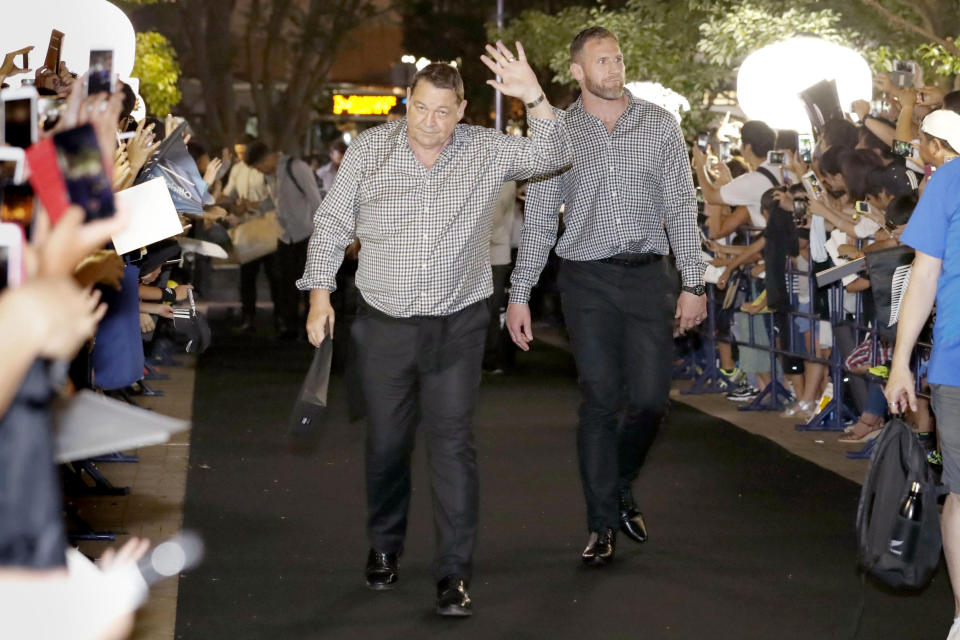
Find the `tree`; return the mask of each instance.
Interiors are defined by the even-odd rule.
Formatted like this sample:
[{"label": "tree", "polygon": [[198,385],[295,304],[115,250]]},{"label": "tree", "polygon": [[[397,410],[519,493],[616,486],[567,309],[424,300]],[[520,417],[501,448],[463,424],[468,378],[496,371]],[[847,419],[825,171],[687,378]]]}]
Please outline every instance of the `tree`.
[{"label": "tree", "polygon": [[[687,131],[696,130],[707,116],[703,113],[719,95],[735,88],[735,70],[750,51],[804,31],[859,50],[877,71],[888,69],[891,58],[937,59],[937,66],[930,71],[954,74],[960,67],[960,59],[950,57],[947,47],[952,41],[945,37],[924,43],[915,30],[905,30],[900,22],[890,19],[889,9],[872,0],[852,5],[841,0],[793,0],[789,2],[770,0],[689,0],[685,3],[661,0],[628,0],[622,9],[611,9],[603,5],[591,7],[572,7],[551,15],[537,11],[524,12],[501,33],[491,26],[491,35],[530,42],[532,64],[551,70],[555,82],[569,87],[574,84],[569,72],[568,43],[576,33],[587,26],[602,25],[617,34],[627,61],[627,78],[657,81],[687,97],[694,109],[684,118]],[[890,0],[900,5],[958,5],[957,0]],[[936,33],[952,28],[958,19],[954,14]],[[908,7],[899,7],[905,16],[904,21],[912,14]],[[943,14],[924,14],[928,23]],[[942,49],[923,49],[935,46]]]},{"label": "tree", "polygon": [[131,76],[140,79],[140,92],[150,113],[161,117],[167,115],[172,107],[179,103],[181,95],[178,85],[181,70],[176,58],[176,53],[169,41],[160,33],[149,31],[136,33],[136,58]]},{"label": "tree", "polygon": [[[403,42],[405,49],[416,57],[424,57],[431,60],[460,61],[459,69],[463,78],[468,105],[467,114],[470,119],[479,123],[489,123],[494,93],[485,82],[490,77],[488,69],[479,61],[479,56],[485,52],[484,45],[491,41],[486,24],[495,19],[495,2],[488,0],[481,2],[465,2],[458,0],[398,0],[397,4],[403,17],[404,35]],[[507,17],[515,16],[522,10],[537,10],[548,16],[568,7],[592,2],[594,0],[504,0],[504,12]],[[544,74],[540,81],[546,85],[548,78],[546,66],[537,69]],[[624,0],[609,0],[617,6],[623,4]]]},{"label": "tree", "polygon": [[297,152],[301,135],[311,120],[320,91],[340,50],[355,27],[375,15],[379,2],[371,0],[137,0],[135,4],[148,4],[140,12],[140,17],[157,25],[157,29],[170,37],[179,51],[186,74],[197,79],[201,85],[208,137],[223,143],[239,140],[244,124],[238,121],[235,80],[245,80],[249,82],[261,138],[274,148]]}]

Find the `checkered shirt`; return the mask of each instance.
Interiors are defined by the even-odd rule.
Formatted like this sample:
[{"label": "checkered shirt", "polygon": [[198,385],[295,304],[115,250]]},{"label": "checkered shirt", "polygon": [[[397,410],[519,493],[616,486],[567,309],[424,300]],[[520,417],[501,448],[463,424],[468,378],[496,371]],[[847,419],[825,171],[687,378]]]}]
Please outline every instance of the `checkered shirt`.
[{"label": "checkered shirt", "polygon": [[447,316],[493,294],[489,253],[493,208],[502,183],[555,172],[570,163],[569,141],[559,122],[529,118],[530,138],[519,138],[478,126],[457,125],[451,139],[429,171],[416,158],[408,142],[406,119],[365,130],[347,150],[333,187],[314,215],[314,231],[310,240],[305,275],[296,284],[301,289],[335,289],[335,276],[346,248],[357,235],[362,244],[355,284],[368,304],[392,317]]},{"label": "checkered shirt", "polygon": [[[610,134],[601,120],[585,111],[580,98],[566,110],[564,124],[573,151],[573,165],[561,173],[535,180],[528,184],[522,240],[511,282],[510,302],[526,303],[555,243],[557,255],[567,260],[586,261],[607,258],[624,252],[668,254],[671,246],[685,287],[701,284],[705,267],[697,227],[697,207],[686,145],[675,117],[660,107],[634,97],[627,92],[629,104]],[[558,212],[564,203],[564,233],[557,244]]]}]

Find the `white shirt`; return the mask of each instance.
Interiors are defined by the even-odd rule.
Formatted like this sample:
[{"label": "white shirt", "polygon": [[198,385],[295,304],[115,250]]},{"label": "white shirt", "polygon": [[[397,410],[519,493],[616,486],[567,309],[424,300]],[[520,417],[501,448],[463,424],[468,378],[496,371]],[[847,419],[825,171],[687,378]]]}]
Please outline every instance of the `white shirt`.
[{"label": "white shirt", "polygon": [[[761,210],[761,201],[763,194],[774,186],[770,179],[759,171],[752,171],[739,176],[720,188],[720,196],[724,203],[731,206],[746,206],[750,217],[751,225],[760,229],[765,228],[766,223]],[[770,172],[777,181],[777,185],[781,185],[780,165],[773,165],[766,161],[759,166]]]}]

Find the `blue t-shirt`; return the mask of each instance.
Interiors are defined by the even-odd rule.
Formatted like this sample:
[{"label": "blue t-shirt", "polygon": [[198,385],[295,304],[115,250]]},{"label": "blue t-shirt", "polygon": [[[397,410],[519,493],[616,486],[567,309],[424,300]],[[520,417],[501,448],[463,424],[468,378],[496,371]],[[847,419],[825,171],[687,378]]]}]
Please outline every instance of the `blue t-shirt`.
[{"label": "blue t-shirt", "polygon": [[902,242],[925,254],[942,261],[942,271],[938,280],[936,297],[937,315],[934,330],[933,351],[928,374],[928,382],[952,386],[960,386],[960,160],[953,160],[940,167],[930,179],[908,224],[901,237]]}]

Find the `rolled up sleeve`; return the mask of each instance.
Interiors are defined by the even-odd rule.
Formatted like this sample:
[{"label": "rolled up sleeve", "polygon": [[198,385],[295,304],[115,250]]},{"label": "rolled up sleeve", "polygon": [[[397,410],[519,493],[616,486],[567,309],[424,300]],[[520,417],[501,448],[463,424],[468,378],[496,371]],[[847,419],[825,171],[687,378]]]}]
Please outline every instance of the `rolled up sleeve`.
[{"label": "rolled up sleeve", "polygon": [[501,155],[506,171],[504,181],[517,180],[524,180],[553,173],[569,166],[572,161],[572,153],[569,140],[564,123],[565,116],[564,112],[555,110],[558,120],[544,120],[527,116],[527,121],[530,135],[526,137],[511,136],[497,133],[502,139],[503,149]]},{"label": "rolled up sleeve", "polygon": [[700,239],[697,227],[697,207],[694,186],[686,146],[679,125],[673,117],[665,118],[663,157],[664,213],[666,229],[671,247],[676,259],[676,267],[681,274],[683,286],[695,286],[703,284],[703,274],[707,266],[702,256]]},{"label": "rolled up sleeve", "polygon": [[354,240],[358,205],[357,199],[364,159],[364,136],[361,135],[347,150],[332,188],[316,210],[313,216],[314,229],[309,242],[306,266],[303,276],[296,283],[299,290],[325,289],[332,292],[336,289],[335,276],[343,260],[346,247]]}]

